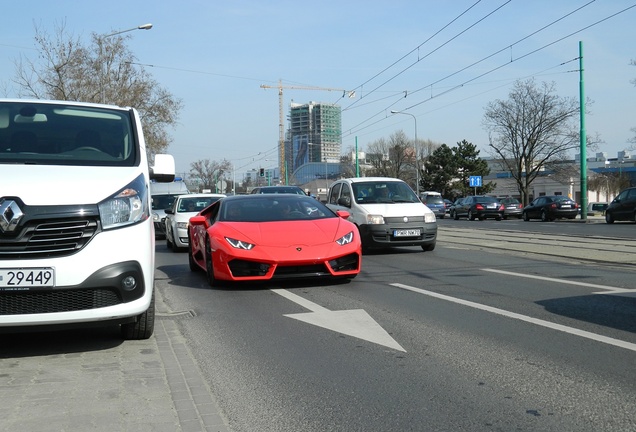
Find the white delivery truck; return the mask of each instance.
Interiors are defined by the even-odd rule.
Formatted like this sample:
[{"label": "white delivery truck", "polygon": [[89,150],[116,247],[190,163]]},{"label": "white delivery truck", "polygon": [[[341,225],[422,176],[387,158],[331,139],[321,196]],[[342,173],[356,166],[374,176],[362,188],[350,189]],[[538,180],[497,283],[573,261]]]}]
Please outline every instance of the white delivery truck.
[{"label": "white delivery truck", "polygon": [[144,339],[152,336],[154,325],[154,231],[151,215],[150,180],[172,181],[174,177],[174,159],[168,155],[156,155],[153,168],[149,167],[139,114],[132,108],[62,101],[0,99],[0,331],[12,331],[109,324],[119,324],[124,339]]},{"label": "white delivery truck", "polygon": [[172,207],[176,197],[182,195],[190,193],[184,181],[176,179],[171,182],[151,182],[150,187],[152,216],[155,232],[155,238],[166,238],[166,232],[165,223],[166,215],[165,210]]}]

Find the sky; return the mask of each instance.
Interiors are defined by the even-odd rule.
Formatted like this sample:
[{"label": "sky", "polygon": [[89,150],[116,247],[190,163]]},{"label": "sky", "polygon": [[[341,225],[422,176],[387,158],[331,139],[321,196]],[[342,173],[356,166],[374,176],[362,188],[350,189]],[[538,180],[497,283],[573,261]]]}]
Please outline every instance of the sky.
[{"label": "sky", "polygon": [[[531,79],[554,84],[558,97],[580,99],[579,45],[583,48],[583,85],[585,96],[593,101],[585,118],[586,131],[604,141],[587,156],[606,151],[609,158],[630,147],[636,120],[636,67],[629,63],[636,58],[636,1],[618,0],[392,0],[325,0],[318,2],[243,0],[208,0],[186,1],[146,0],[101,2],[60,0],[53,1],[35,0],[28,2],[14,2],[4,10],[0,35],[0,97],[16,97],[17,90],[11,87],[10,78],[15,75],[15,63],[21,56],[36,59],[35,25],[52,35],[59,24],[88,43],[92,33],[107,34],[152,22],[153,28],[126,33],[128,47],[155,81],[184,103],[168,150],[175,158],[177,173],[189,173],[192,161],[229,159],[237,173],[276,166],[279,131],[278,81],[282,80],[285,119],[291,103],[335,103],[342,107],[342,153],[357,147],[360,152],[377,139],[386,139],[401,129],[407,136],[453,146],[464,139],[476,145],[481,157],[489,157],[488,132],[482,124],[488,103],[507,99],[515,81]],[[315,91],[290,87],[320,87]],[[393,109],[410,115],[391,114]],[[354,90],[356,98],[347,97]]]}]

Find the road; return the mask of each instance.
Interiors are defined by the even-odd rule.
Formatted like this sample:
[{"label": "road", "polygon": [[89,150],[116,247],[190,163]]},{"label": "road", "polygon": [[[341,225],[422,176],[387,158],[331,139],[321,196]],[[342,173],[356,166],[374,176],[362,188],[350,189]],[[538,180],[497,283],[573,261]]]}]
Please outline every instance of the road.
[{"label": "road", "polygon": [[162,240],[157,246],[157,278],[158,317],[156,334],[151,340],[121,342],[113,330],[1,336],[0,361],[0,430],[63,431],[105,430],[234,431],[636,431],[636,305],[633,224],[501,221],[439,220],[439,246],[431,253],[412,247],[364,255],[362,273],[350,283],[310,283],[262,284],[210,290],[203,273],[189,271],[186,253],[172,253]]},{"label": "road", "polygon": [[[633,289],[634,270],[630,261],[636,243],[627,236],[589,234],[606,225],[554,223],[548,228],[520,221],[476,222],[441,220],[438,249],[429,254],[413,248],[364,255],[362,274],[349,284],[268,284],[221,290],[208,289],[203,273],[190,273],[186,256],[158,247],[159,268],[168,279],[158,285],[169,310],[188,312],[192,318],[178,322],[233,431],[306,431],[469,430],[616,431],[636,430],[636,295]],[[528,253],[533,237],[549,243]],[[618,265],[604,263],[611,252],[624,261]],[[539,234],[545,228],[555,232]],[[614,231],[631,229],[633,224]]]}]

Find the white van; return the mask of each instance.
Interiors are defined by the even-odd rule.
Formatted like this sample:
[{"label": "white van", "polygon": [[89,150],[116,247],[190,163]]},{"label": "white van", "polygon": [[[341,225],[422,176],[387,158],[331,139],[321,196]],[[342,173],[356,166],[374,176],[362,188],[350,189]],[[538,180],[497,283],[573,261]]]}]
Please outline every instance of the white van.
[{"label": "white van", "polygon": [[424,251],[433,251],[436,244],[437,228],[436,215],[422,203],[415,193],[404,181],[395,178],[375,177],[363,177],[343,179],[334,182],[329,189],[327,206],[333,210],[347,210],[351,215],[348,219],[357,225],[361,236],[363,248],[403,246],[421,246]]},{"label": "white van", "polygon": [[170,182],[174,177],[174,159],[168,155],[156,155],[153,169],[149,169],[139,113],[132,108],[62,101],[0,99],[0,286],[0,331],[83,326],[91,324],[120,324],[124,339],[146,339],[152,335],[154,326],[154,231],[150,209],[150,178]]},{"label": "white van", "polygon": [[172,208],[176,197],[190,193],[184,181],[175,179],[173,182],[151,182],[150,186],[152,215],[155,231],[155,238],[160,239],[166,238],[166,231],[165,224],[166,214],[165,210]]}]

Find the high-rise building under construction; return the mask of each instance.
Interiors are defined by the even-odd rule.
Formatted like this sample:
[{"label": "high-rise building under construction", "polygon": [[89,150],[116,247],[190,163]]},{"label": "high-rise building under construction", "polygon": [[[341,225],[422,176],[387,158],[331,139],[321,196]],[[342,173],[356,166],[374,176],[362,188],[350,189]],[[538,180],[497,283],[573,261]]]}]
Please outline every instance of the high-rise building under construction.
[{"label": "high-rise building under construction", "polygon": [[301,166],[312,162],[333,163],[339,162],[341,151],[342,136],[341,121],[341,107],[333,104],[310,102],[306,104],[291,103],[289,118],[289,128],[286,133],[285,148],[285,161],[288,169],[291,173]]}]

